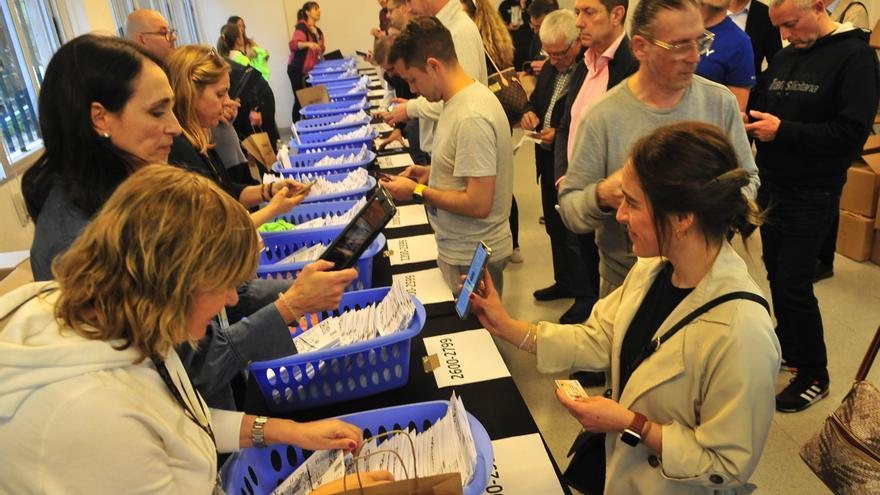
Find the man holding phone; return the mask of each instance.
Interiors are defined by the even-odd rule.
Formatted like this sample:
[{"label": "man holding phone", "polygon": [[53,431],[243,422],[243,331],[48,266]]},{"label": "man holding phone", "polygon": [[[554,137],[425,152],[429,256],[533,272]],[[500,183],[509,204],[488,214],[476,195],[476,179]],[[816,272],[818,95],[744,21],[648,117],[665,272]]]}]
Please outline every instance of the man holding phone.
[{"label": "man holding phone", "polygon": [[503,270],[512,251],[512,239],[508,219],[511,205],[513,161],[510,133],[504,109],[488,88],[472,79],[459,64],[450,33],[435,17],[419,17],[413,19],[395,40],[389,55],[389,61],[414,89],[429,101],[445,103],[438,122],[434,145],[432,167],[410,166],[399,176],[383,178],[382,184],[395,200],[421,199],[428,207],[428,215],[438,242],[438,264],[450,288],[456,293],[462,274],[467,273],[475,247],[482,240],[493,250],[493,258],[487,267],[500,293],[503,283]]}]

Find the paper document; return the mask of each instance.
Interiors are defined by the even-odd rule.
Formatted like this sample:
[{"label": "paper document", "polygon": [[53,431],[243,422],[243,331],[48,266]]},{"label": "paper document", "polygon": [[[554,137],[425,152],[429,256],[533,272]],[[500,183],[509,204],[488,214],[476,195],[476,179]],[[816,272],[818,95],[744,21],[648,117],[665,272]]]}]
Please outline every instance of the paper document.
[{"label": "paper document", "polygon": [[490,334],[484,329],[479,329],[425,338],[423,340],[428,355],[438,354],[441,366],[433,371],[438,388],[486,381],[510,376],[510,372],[506,366]]},{"label": "paper document", "polygon": [[385,95],[385,91],[384,89],[380,89],[378,90],[372,90],[367,93],[367,97],[369,98],[384,97]]},{"label": "paper document", "polygon": [[411,226],[424,225],[429,223],[424,206],[420,205],[408,205],[404,206],[398,207],[396,213],[389,222],[386,228],[398,228]]},{"label": "paper document", "polygon": [[408,293],[415,296],[423,305],[445,302],[451,302],[454,300],[452,292],[447,285],[442,273],[438,267],[430,269],[401,274],[393,275],[393,280],[396,282],[401,279]]},{"label": "paper document", "polygon": [[398,154],[382,156],[377,158],[380,169],[387,169],[405,167],[412,165],[414,165],[413,159],[409,153],[402,153]]},{"label": "paper document", "polygon": [[512,437],[492,441],[495,462],[490,476],[488,485],[484,493],[496,495],[500,494],[509,495],[530,495],[534,494],[549,495],[561,495],[565,493],[560,484],[539,434],[534,434]]},{"label": "paper document", "polygon": [[418,236],[396,239],[388,239],[386,248],[393,252],[390,257],[390,264],[393,266],[402,264],[436,260],[438,256],[438,248],[434,234],[427,234]]},{"label": "paper document", "polygon": [[379,123],[373,124],[371,124],[372,129],[377,132],[381,134],[382,133],[392,132],[394,128],[387,124],[383,122]]},{"label": "paper document", "polygon": [[306,495],[321,486],[345,476],[345,466],[343,450],[326,450],[315,452],[272,492],[272,495]]},{"label": "paper document", "polygon": [[513,152],[514,154],[518,152],[522,145],[528,143],[541,144],[541,140],[530,136],[528,132],[524,132],[522,137],[513,148]]}]

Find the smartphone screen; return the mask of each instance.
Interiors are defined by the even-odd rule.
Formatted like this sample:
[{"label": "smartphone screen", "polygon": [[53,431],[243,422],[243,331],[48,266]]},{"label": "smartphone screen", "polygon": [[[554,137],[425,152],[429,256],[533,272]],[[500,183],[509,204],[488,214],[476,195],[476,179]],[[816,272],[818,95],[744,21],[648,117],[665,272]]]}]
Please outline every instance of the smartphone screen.
[{"label": "smartphone screen", "polygon": [[461,291],[456,302],[456,311],[461,319],[466,319],[469,313],[471,305],[470,296],[474,289],[478,287],[483,278],[484,270],[487,265],[492,253],[491,249],[484,243],[480,242],[477,246],[465,280]]}]

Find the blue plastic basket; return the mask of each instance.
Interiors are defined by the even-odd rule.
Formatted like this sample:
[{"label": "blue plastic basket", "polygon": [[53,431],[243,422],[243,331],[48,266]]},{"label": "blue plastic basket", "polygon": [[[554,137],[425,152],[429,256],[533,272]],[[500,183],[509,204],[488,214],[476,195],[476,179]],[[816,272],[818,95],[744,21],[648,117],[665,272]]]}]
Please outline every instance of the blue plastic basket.
[{"label": "blue plastic basket", "polygon": [[313,86],[336,82],[353,81],[359,80],[362,74],[349,75],[345,76],[340,73],[338,74],[316,75],[311,75],[307,76],[306,81]]},{"label": "blue plastic basket", "polygon": [[[283,258],[301,248],[321,243],[328,245],[341,233],[346,225],[340,225],[319,229],[309,229],[301,231],[293,230],[280,232],[276,235],[262,238],[266,247],[261,253],[257,273],[258,277],[264,279],[288,279],[293,278],[308,264],[314,261],[278,264]],[[386,240],[383,234],[379,235],[364,252],[356,264],[358,276],[346,289],[346,291],[364,290],[372,287],[372,267],[373,259],[384,247]]]},{"label": "blue plastic basket", "polygon": [[371,108],[369,101],[365,102],[363,106],[354,106],[358,102],[346,101],[339,102],[317,103],[306,106],[300,109],[300,115],[305,118],[325,117],[355,113],[361,110],[367,111]]},{"label": "blue plastic basket", "polygon": [[338,66],[344,65],[352,61],[356,61],[356,56],[347,56],[342,58],[336,59],[328,59],[322,60],[316,63],[314,67],[315,68],[337,67]]},{"label": "blue plastic basket", "polygon": [[[409,326],[400,332],[341,347],[314,352],[293,355],[269,361],[251,363],[248,368],[256,380],[270,408],[278,412],[302,410],[357,399],[403,386],[409,381],[410,340],[420,332],[425,322],[425,308],[411,295],[417,310]],[[348,310],[365,307],[381,301],[389,291],[390,287],[350,292],[343,295],[338,308],[330,313],[325,312],[318,315],[319,320],[338,315]]]},{"label": "blue plastic basket", "polygon": [[376,158],[376,154],[369,150],[364,160],[345,163],[337,165],[321,167],[316,167],[313,165],[326,156],[337,157],[358,152],[358,149],[343,149],[323,152],[296,154],[289,155],[292,168],[280,168],[280,162],[275,162],[272,168],[275,172],[283,174],[311,173],[322,174],[348,172],[360,167],[366,167]]},{"label": "blue plastic basket", "polygon": [[329,97],[331,102],[336,102],[360,100],[368,96],[368,90],[359,91],[354,93],[350,93],[346,90],[341,91],[337,90],[337,91],[328,92]]},{"label": "blue plastic basket", "polygon": [[[350,210],[359,200],[346,200],[344,201],[331,201],[306,204],[302,204],[296,207],[289,212],[275,217],[272,221],[283,220],[292,224],[297,225],[318,218],[325,218],[330,215],[340,215]],[[307,232],[328,229],[336,226],[309,228],[302,228],[298,226],[293,231],[281,231],[259,232],[263,238],[279,236],[291,232]]]},{"label": "blue plastic basket", "polygon": [[345,130],[333,130],[308,133],[300,135],[300,142],[292,139],[289,143],[289,149],[298,151],[298,154],[307,154],[319,152],[326,152],[353,148],[359,150],[364,146],[371,147],[373,139],[377,137],[378,133],[371,129],[368,136],[334,141],[329,141],[329,139],[341,134],[353,131],[357,129],[349,129]]},{"label": "blue plastic basket", "polygon": [[[344,200],[356,200],[363,197],[376,186],[376,179],[369,175],[367,184],[361,187],[347,191],[332,194],[316,195],[308,195],[300,204],[331,201]],[[326,179],[333,182],[337,182],[341,181],[347,176],[348,172],[331,173],[311,172],[300,171],[293,174],[280,174],[284,178],[292,178],[300,182],[308,182],[317,175],[321,175]]]},{"label": "blue plastic basket", "polygon": [[[276,445],[264,449],[254,448],[243,449],[229,458],[221,469],[221,475],[225,492],[231,495],[246,494],[267,495],[289,476],[311,454],[297,447],[282,445]],[[445,415],[449,404],[447,401],[432,401],[355,413],[337,418],[363,428],[365,436],[402,427],[408,427],[421,432]],[[486,489],[494,461],[494,454],[489,436],[482,424],[468,412],[468,418],[477,453],[477,461],[474,475],[470,483],[462,488],[464,495],[479,495]]]},{"label": "blue plastic basket", "polygon": [[298,133],[302,134],[314,132],[321,132],[333,130],[340,130],[360,127],[371,122],[369,115],[359,121],[343,123],[339,122],[347,115],[335,115],[327,117],[304,119],[296,122],[295,126]]}]

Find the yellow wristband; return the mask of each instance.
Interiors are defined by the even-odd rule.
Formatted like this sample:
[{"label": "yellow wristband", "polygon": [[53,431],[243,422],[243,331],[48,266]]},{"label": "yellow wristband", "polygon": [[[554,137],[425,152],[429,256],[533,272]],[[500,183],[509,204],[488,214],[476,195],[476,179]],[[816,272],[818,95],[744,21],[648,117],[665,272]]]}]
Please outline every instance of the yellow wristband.
[{"label": "yellow wristband", "polygon": [[420,197],[423,197],[423,193],[427,188],[427,186],[423,184],[418,184],[414,189],[412,194]]}]

